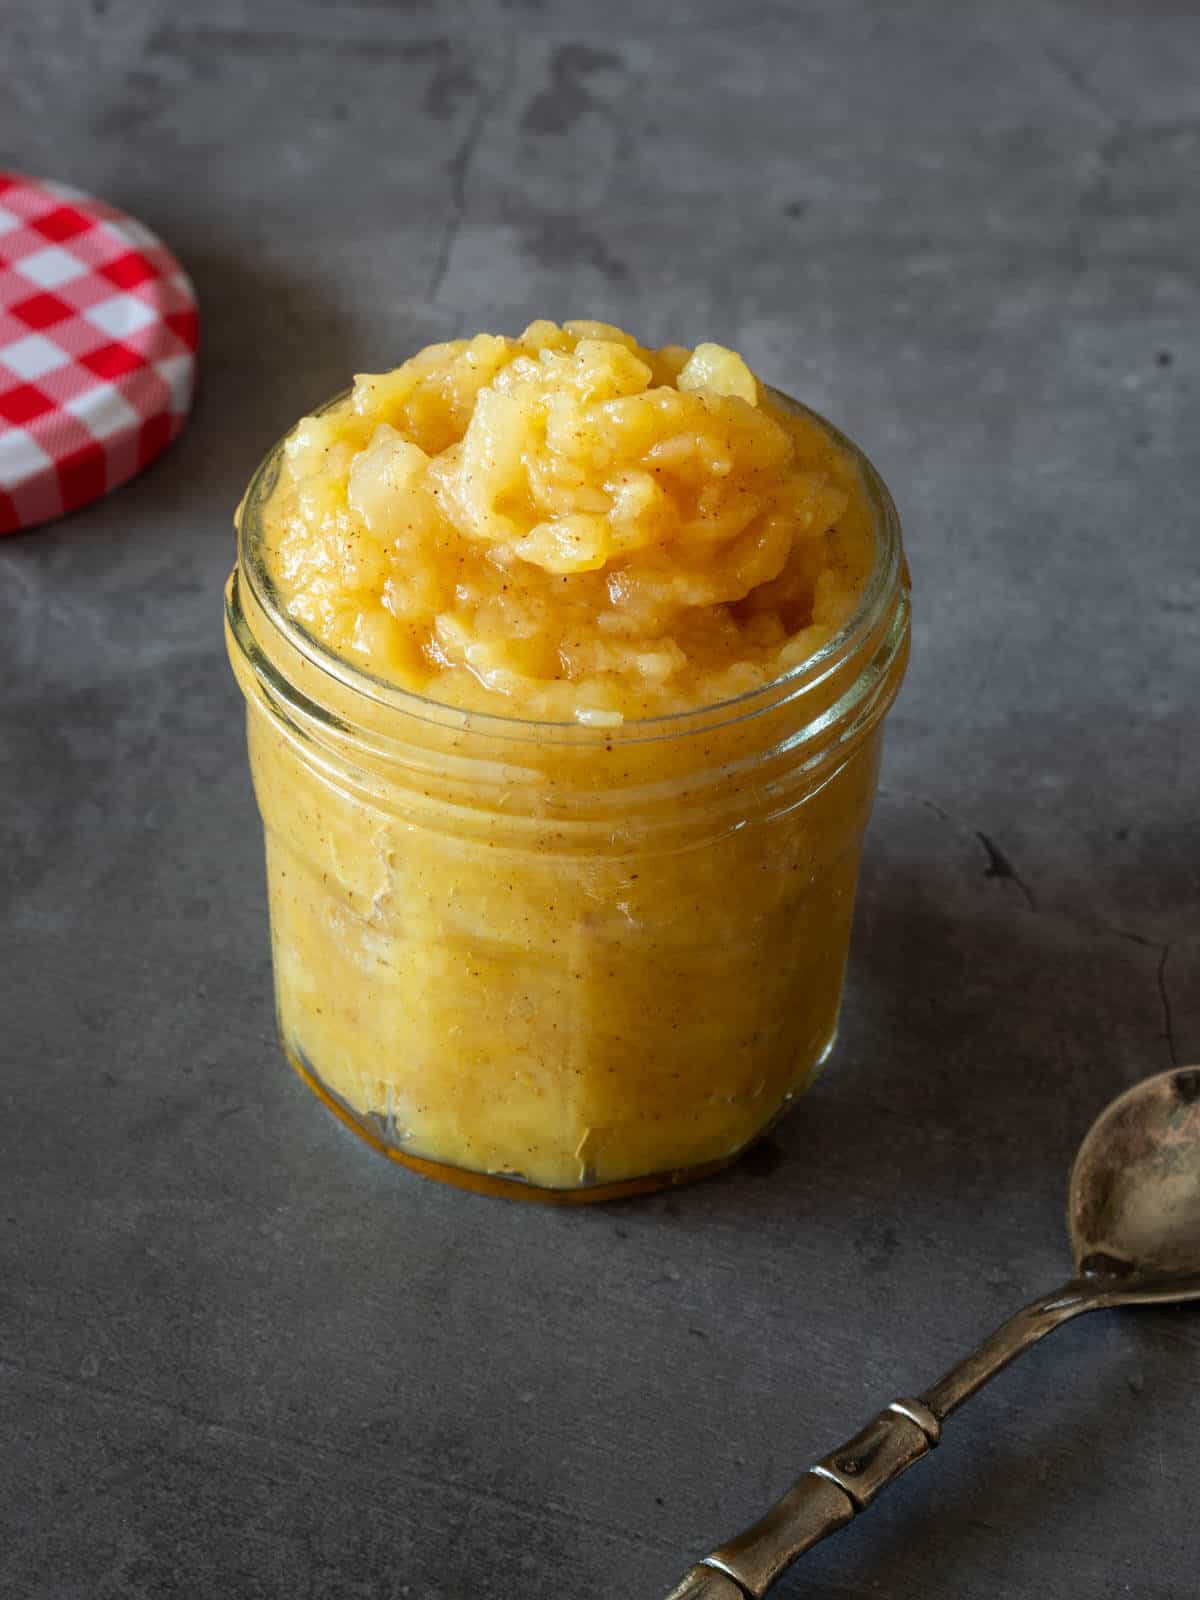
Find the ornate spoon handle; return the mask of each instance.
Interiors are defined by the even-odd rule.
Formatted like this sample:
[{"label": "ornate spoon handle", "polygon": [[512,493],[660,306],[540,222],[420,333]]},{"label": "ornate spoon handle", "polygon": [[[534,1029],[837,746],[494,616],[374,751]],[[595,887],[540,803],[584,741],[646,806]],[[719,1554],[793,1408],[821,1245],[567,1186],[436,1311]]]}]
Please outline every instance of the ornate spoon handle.
[{"label": "ornate spoon handle", "polygon": [[668,1600],[761,1600],[779,1575],[814,1544],[842,1528],[873,1503],[882,1490],[938,1445],[942,1421],[1020,1354],[1057,1327],[1082,1312],[1115,1303],[1120,1296],[1107,1293],[1102,1285],[1074,1280],[1059,1291],[1034,1302],[1006,1322],[973,1353],[930,1388],[919,1400],[896,1400],[848,1442],[811,1467],[759,1521],[703,1559],[668,1596]]}]

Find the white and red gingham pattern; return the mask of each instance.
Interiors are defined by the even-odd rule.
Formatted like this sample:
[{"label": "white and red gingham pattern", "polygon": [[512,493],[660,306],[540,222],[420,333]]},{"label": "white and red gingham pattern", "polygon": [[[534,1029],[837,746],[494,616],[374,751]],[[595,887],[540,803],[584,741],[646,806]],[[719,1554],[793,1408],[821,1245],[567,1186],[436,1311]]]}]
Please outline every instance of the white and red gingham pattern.
[{"label": "white and red gingham pattern", "polygon": [[195,382],[198,320],[194,289],[176,259],[150,231],[115,208],[65,185],[0,170],[0,535],[62,515],[111,490],[147,465],[183,429]]}]

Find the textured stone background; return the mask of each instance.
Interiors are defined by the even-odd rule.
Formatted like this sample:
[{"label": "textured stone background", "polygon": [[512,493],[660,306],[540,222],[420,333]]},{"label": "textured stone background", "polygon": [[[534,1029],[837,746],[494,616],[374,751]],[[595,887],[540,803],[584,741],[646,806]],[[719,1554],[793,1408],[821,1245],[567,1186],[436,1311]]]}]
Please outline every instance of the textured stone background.
[{"label": "textured stone background", "polygon": [[[655,1600],[685,1567],[894,1394],[919,1387],[1022,1299],[1062,1275],[1064,1169],[1093,1111],[1137,1076],[1200,1055],[1200,578],[1197,377],[1200,372],[1200,15],[1190,3],[698,0],[387,4],[384,0],[6,0],[0,128],[7,163],[95,188],[159,228],[195,274],[205,320],[204,386],[190,431],[158,466],[98,507],[0,547],[0,905],[0,1593],[15,1600],[394,1600]],[[476,1200],[390,1170],[321,1114],[274,1047],[260,841],[219,623],[235,499],[260,452],[304,406],[431,339],[483,327],[513,331],[534,314],[612,317],[654,342],[716,336],[860,437],[891,482],[906,523],[916,590],[915,645],[868,854],[837,1065],[771,1144],[728,1176],[671,1197],[573,1216]],[[822,1600],[983,1600],[1028,1595],[1179,1600],[1196,1594],[1200,1318],[1164,1313],[1093,1319],[1061,1333],[956,1420],[941,1453],[780,1588]]]}]

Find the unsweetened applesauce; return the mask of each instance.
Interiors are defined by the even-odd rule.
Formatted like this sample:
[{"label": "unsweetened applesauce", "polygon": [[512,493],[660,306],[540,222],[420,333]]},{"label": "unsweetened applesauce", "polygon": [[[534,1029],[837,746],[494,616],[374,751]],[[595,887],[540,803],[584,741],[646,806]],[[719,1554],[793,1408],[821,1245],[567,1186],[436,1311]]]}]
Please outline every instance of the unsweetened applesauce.
[{"label": "unsweetened applesauce", "polygon": [[239,558],[226,595],[230,656],[247,699],[250,760],[265,831],[279,1029],[290,1061],[340,1114],[399,1161],[470,1186],[567,1199],[596,1198],[695,1176],[739,1153],[809,1082],[834,1042],[862,839],[875,789],[883,717],[903,676],[908,636],[907,577],[891,498],[863,454],[819,417],[760,384],[739,356],[715,344],[649,349],[604,323],[536,323],[517,339],[486,335],[432,347],[302,419],[261,465],[239,512]]}]

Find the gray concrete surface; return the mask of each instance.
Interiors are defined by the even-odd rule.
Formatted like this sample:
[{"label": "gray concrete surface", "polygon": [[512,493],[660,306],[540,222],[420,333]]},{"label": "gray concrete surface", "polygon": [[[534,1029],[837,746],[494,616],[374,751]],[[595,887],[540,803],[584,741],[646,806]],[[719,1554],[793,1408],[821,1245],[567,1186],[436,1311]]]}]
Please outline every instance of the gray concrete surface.
[{"label": "gray concrete surface", "polygon": [[[1063,1266],[1063,1175],[1076,1140],[1100,1104],[1139,1075],[1200,1055],[1200,471],[1196,427],[1200,340],[1200,15],[1188,3],[786,4],[771,0],[285,3],[281,0],[7,0],[0,133],[7,163],[82,184],[129,206],[165,235],[193,271],[204,310],[204,386],[190,431],[145,477],[62,525],[0,543],[3,788],[0,809],[0,1594],[7,1600],[610,1600],[660,1597],[684,1568],[895,1393],[915,1389]],[[260,838],[218,623],[233,507],[250,466],[287,421],[361,369],[390,364],[430,338],[570,313],[618,319],[651,341],[721,338],[860,437],[892,483],[907,526],[917,601],[913,669],[895,720],[865,871],[842,1044],[828,1077],[766,1149],[723,1178],[670,1197],[574,1216],[472,1199],[390,1170],[324,1115],[279,1060],[273,1040]],[[956,1420],[942,1451],[780,1588],[822,1600],[978,1600],[1036,1595],[1179,1600],[1197,1593],[1200,1318],[1164,1313],[1095,1319],[1061,1333]]]}]

